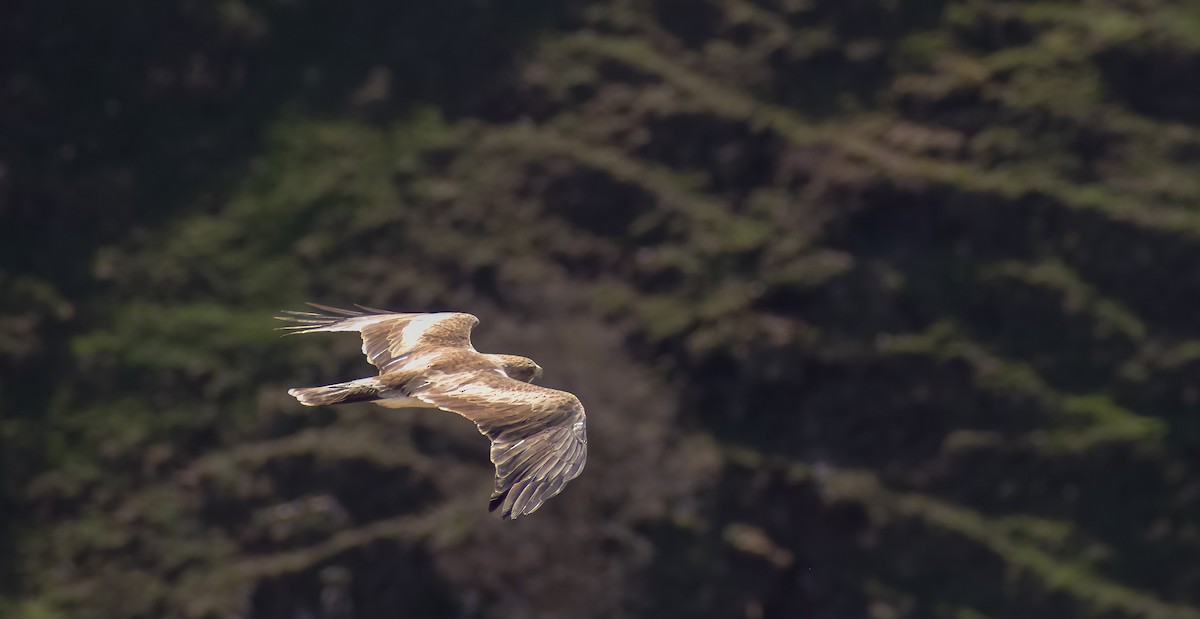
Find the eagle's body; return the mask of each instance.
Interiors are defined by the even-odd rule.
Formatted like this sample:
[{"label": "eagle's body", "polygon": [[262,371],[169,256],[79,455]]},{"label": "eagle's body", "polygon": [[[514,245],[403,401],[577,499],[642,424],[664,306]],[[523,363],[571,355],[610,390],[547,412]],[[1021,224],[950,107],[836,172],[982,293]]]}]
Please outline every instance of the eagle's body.
[{"label": "eagle's body", "polygon": [[504,519],[532,513],[582,471],[586,460],[586,421],[583,407],[573,394],[530,384],[543,371],[534,361],[521,356],[478,353],[470,343],[470,330],[479,322],[475,316],[463,313],[405,314],[366,309],[359,312],[313,305],[329,313],[288,312],[281,318],[302,324],[288,328],[300,333],[324,331],[360,331],[365,355],[380,370],[379,375],[338,384],[288,390],[302,405],[315,406],[369,401],[390,408],[438,408],[470,418],[492,442],[491,457],[498,473],[489,511],[498,510]]}]

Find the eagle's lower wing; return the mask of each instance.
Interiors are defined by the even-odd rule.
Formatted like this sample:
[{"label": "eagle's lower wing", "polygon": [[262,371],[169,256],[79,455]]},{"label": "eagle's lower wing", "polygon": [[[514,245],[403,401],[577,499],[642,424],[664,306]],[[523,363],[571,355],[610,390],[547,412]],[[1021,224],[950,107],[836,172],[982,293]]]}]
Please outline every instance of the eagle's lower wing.
[{"label": "eagle's lower wing", "polygon": [[330,331],[359,331],[363,341],[362,350],[368,361],[380,369],[381,374],[397,368],[410,358],[424,352],[445,351],[449,349],[474,351],[470,338],[471,331],[479,322],[475,315],[454,312],[434,313],[393,313],[361,307],[362,312],[329,307],[310,303],[314,307],[326,313],[302,312],[286,312],[279,319],[295,322],[300,324],[283,328],[298,333]]},{"label": "eagle's lower wing", "polygon": [[491,440],[491,459],[496,468],[495,487],[488,511],[500,510],[501,517],[507,519],[531,513],[581,473],[586,461],[587,442],[584,408],[573,394],[517,381],[489,370],[437,375],[408,387],[412,396],[435,406],[461,415],[475,422],[481,432]]}]

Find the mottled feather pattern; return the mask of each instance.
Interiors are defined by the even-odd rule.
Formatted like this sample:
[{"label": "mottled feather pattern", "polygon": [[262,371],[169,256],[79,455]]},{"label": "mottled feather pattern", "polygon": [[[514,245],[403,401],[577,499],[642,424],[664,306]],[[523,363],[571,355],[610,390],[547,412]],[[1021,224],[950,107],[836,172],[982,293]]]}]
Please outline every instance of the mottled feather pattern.
[{"label": "mottled feather pattern", "polygon": [[586,461],[586,420],[583,406],[573,394],[527,383],[541,373],[541,368],[525,357],[480,354],[471,344],[470,333],[479,321],[471,314],[450,312],[426,314],[394,313],[360,307],[361,312],[313,305],[326,313],[288,312],[281,319],[300,323],[286,328],[298,333],[329,331],[359,331],[363,340],[362,352],[379,370],[377,403],[384,405],[417,401],[467,417],[491,440],[491,458],[496,467],[495,487],[488,507],[506,519],[532,513],[581,473]]},{"label": "mottled feather pattern", "polygon": [[477,318],[469,314],[447,312],[435,314],[408,314],[389,320],[374,322],[362,327],[363,352],[371,363],[385,372],[404,364],[413,356],[429,351],[446,352],[454,350],[476,352],[470,344],[470,332],[478,322]]},{"label": "mottled feather pattern", "polygon": [[491,458],[498,469],[492,509],[501,509],[502,517],[533,512],[546,499],[560,491],[566,482],[579,475],[586,462],[585,411],[575,396],[569,393],[520,382],[494,374],[481,374],[469,383],[456,374],[434,374],[424,387],[412,390],[413,396],[475,421],[481,432],[492,440]]},{"label": "mottled feather pattern", "polygon": [[363,340],[362,351],[369,361],[383,372],[391,371],[393,364],[402,363],[416,352],[454,349],[476,352],[470,343],[470,332],[478,323],[478,318],[470,314],[452,312],[430,313],[394,313],[358,306],[362,311],[347,310],[316,304],[309,304],[327,313],[301,312],[287,312],[276,318],[301,324],[282,328],[298,333],[349,331],[360,331]]}]

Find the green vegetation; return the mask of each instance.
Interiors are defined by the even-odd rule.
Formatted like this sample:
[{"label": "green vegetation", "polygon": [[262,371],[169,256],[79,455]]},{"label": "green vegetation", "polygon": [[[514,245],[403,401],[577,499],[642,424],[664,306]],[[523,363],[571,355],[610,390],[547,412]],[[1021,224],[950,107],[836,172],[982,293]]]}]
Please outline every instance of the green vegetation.
[{"label": "green vegetation", "polygon": [[[1200,4],[1165,0],[1053,2],[980,1],[848,3],[831,0],[635,0],[472,2],[166,2],[104,9],[70,0],[59,10],[0,8],[0,32],[21,52],[0,66],[0,618],[378,617],[545,617],[1200,618],[1200,196]],[[483,440],[464,419],[432,412],[301,409],[285,390],[368,373],[354,337],[279,338],[271,315],[307,300],[421,311],[457,308],[479,314],[478,348],[531,355],[546,368],[545,384],[577,392],[589,410],[589,468],[535,516],[505,524],[485,513],[491,473]]]}]

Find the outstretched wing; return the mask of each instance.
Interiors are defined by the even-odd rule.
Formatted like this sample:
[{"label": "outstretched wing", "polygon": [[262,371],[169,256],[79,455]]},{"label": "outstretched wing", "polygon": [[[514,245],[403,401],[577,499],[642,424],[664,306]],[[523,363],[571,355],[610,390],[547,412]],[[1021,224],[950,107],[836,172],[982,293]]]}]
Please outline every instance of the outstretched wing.
[{"label": "outstretched wing", "polygon": [[325,313],[284,311],[277,319],[300,323],[294,326],[282,327],[295,333],[354,331],[360,332],[363,342],[362,351],[370,363],[379,368],[381,374],[396,369],[412,356],[437,349],[456,349],[475,352],[470,340],[470,332],[480,322],[474,315],[454,312],[432,313],[394,313],[358,306],[362,311],[347,310],[309,303]]},{"label": "outstretched wing", "polygon": [[407,387],[412,396],[442,409],[459,414],[475,422],[481,432],[491,440],[491,459],[496,468],[495,486],[488,511],[500,510],[501,518],[510,519],[534,512],[548,499],[561,492],[565,485],[580,474],[586,462],[587,443],[585,411],[574,394],[517,381],[490,370],[446,374],[437,373]]}]

